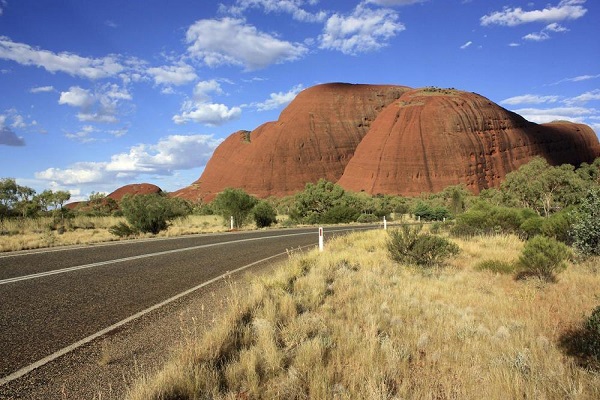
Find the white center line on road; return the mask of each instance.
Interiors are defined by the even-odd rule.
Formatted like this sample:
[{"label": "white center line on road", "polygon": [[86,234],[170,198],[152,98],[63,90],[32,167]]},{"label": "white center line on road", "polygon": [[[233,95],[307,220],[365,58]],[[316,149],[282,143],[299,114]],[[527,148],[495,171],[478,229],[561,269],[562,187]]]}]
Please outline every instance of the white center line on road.
[{"label": "white center line on road", "polygon": [[[251,238],[215,243],[171,250],[123,258],[87,264],[65,268],[44,272],[0,280],[0,285],[12,283],[65,273],[107,265],[135,260],[146,258],[159,256],[181,252],[190,251],[205,248],[232,244],[251,241],[255,241],[278,238],[306,235],[316,235],[316,232],[304,232],[300,233],[295,233],[280,235],[274,235],[256,238]],[[332,229],[328,232],[336,232],[352,230],[357,230],[370,229],[361,227],[359,228],[352,228]]]},{"label": "white center line on road", "polygon": [[209,244],[196,246],[153,253],[140,255],[82,265],[33,274],[18,277],[8,278],[0,281],[0,285],[38,278],[65,273],[102,266],[107,265],[135,260],[146,258],[159,256],[181,252],[190,251],[205,248],[232,244],[244,242],[270,239],[282,237],[286,237],[315,234],[311,232],[306,232],[304,233],[300,233],[281,235],[245,239]]},{"label": "white center line on road", "polygon": [[[259,260],[236,269],[214,278],[199,285],[180,293],[160,303],[156,304],[137,313],[68,346],[55,352],[48,356],[16,371],[4,377],[0,377],[0,387],[27,374],[32,371],[96,339],[121,327],[126,324],[135,320],[155,310],[179,299],[217,281],[226,277],[244,270],[253,266],[287,254],[287,252],[283,252],[272,256]],[[302,248],[310,247],[310,245],[301,247]]]}]

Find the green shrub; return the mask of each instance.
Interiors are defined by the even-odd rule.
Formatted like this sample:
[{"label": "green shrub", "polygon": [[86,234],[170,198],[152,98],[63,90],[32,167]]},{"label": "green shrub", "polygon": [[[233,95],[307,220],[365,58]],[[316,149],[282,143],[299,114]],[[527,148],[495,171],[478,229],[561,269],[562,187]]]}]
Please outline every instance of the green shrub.
[{"label": "green shrub", "polygon": [[122,238],[122,237],[126,237],[134,235],[137,233],[135,229],[123,222],[119,222],[118,224],[112,226],[108,229],[109,233]]},{"label": "green shrub", "polygon": [[600,189],[595,189],[589,191],[576,211],[570,215],[573,217],[572,234],[574,247],[583,255],[600,255]]},{"label": "green shrub", "polygon": [[554,239],[543,236],[535,236],[526,243],[522,252],[519,258],[519,269],[517,277],[521,278],[524,277],[535,276],[547,281],[555,281],[556,275],[566,269],[566,261],[570,256],[570,250],[566,245]]},{"label": "green shrub", "polygon": [[509,262],[498,260],[485,260],[480,262],[475,265],[475,269],[481,271],[488,271],[496,273],[505,274],[509,274],[514,273],[515,269],[514,264]]},{"label": "green shrub", "polygon": [[375,223],[381,221],[382,221],[383,217],[381,217],[381,218],[374,214],[362,214],[357,218],[357,222],[362,223]]},{"label": "green shrub", "polygon": [[568,245],[573,244],[573,239],[570,233],[572,228],[573,220],[571,212],[567,211],[561,211],[551,215],[543,220],[543,223],[541,228],[541,232],[544,236],[551,237]]},{"label": "green shrub", "polygon": [[415,264],[421,266],[428,266],[441,265],[448,257],[458,254],[459,250],[458,246],[444,238],[438,236],[427,234],[421,234],[422,225],[412,227],[408,225],[403,225],[398,229],[393,229],[389,231],[389,237],[387,243],[387,249],[392,260],[399,263]]},{"label": "green shrub", "polygon": [[168,222],[173,219],[184,215],[181,213],[184,212],[179,206],[166,196],[158,194],[148,194],[146,195],[126,195],[122,200],[120,206],[124,216],[129,224],[134,230],[145,233],[151,233],[156,234],[168,228]]},{"label": "green shrub", "polygon": [[542,232],[542,228],[544,224],[544,218],[540,217],[536,215],[523,221],[520,226],[520,230],[523,232],[523,236],[528,239],[541,234]]},{"label": "green shrub", "polygon": [[241,189],[226,188],[223,192],[219,193],[213,201],[212,205],[215,212],[222,216],[226,225],[228,225],[230,221],[230,217],[233,216],[235,228],[240,228],[245,224],[258,200]]},{"label": "green shrub", "polygon": [[448,209],[442,206],[432,206],[423,202],[419,202],[415,207],[413,211],[414,215],[424,221],[442,221],[446,218],[450,218],[450,213]]},{"label": "green shrub", "polygon": [[275,209],[266,201],[261,201],[253,208],[253,216],[255,221],[258,228],[268,227],[277,222]]},{"label": "green shrub", "polygon": [[359,216],[359,211],[349,206],[345,205],[337,205],[325,211],[321,217],[319,222],[330,224],[355,222]]}]

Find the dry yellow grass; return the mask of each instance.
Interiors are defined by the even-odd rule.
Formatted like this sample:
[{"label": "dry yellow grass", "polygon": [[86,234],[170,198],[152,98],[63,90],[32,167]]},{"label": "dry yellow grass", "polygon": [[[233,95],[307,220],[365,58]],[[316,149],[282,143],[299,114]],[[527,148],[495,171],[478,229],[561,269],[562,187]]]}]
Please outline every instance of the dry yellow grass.
[{"label": "dry yellow grass", "polygon": [[[6,220],[1,230],[10,233],[0,236],[0,252],[12,251],[69,245],[76,245],[121,240],[116,236],[107,231],[112,226],[125,221],[123,217],[100,217],[78,216],[65,222],[66,230],[61,233],[55,230],[49,230],[52,221],[51,217],[21,220]],[[136,238],[163,237],[182,236],[180,235],[225,231],[226,227],[219,216],[199,216],[193,215],[172,221],[168,229],[156,235],[144,234],[136,236]]]},{"label": "dry yellow grass", "polygon": [[128,399],[380,399],[405,398],[432,399],[600,399],[600,374],[580,368],[558,345],[562,334],[579,325],[598,303],[600,279],[596,268],[589,265],[571,265],[555,284],[543,284],[537,281],[515,281],[511,276],[475,271],[472,266],[483,259],[515,260],[523,244],[513,236],[476,238],[457,242],[463,251],[449,267],[424,273],[418,269],[400,266],[389,261],[385,248],[386,234],[382,231],[348,235],[329,243],[326,252],[296,255],[274,275],[256,280],[250,293],[232,293],[230,311],[216,327],[196,342],[187,344],[160,373],[143,377],[129,392]]}]

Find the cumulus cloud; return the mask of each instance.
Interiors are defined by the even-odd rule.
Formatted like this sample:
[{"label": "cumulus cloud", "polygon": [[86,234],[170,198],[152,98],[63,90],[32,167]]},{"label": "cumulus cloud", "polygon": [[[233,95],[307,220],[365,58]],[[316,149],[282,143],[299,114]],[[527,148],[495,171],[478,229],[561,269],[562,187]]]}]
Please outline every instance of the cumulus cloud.
[{"label": "cumulus cloud", "polygon": [[587,13],[587,9],[583,5],[587,0],[561,0],[557,6],[548,6],[541,10],[524,11],[521,7],[512,8],[506,7],[501,11],[497,11],[484,16],[480,18],[481,25],[485,26],[490,25],[513,26],[527,23],[538,22],[543,22],[548,23],[581,18]]},{"label": "cumulus cloud", "polygon": [[239,16],[248,9],[253,8],[262,8],[265,13],[283,13],[290,14],[295,20],[303,22],[321,22],[327,17],[327,13],[323,10],[312,12],[308,11],[303,7],[316,4],[316,1],[295,0],[237,0],[234,5],[227,7],[221,3],[219,10],[222,13],[227,13]]},{"label": "cumulus cloud", "polygon": [[161,139],[155,144],[141,144],[131,147],[128,152],[113,155],[109,161],[103,162],[80,162],[63,169],[59,168],[51,168],[35,173],[36,179],[48,181],[55,185],[66,186],[73,186],[87,184],[113,183],[120,180],[130,180],[144,174],[171,175],[179,170],[185,170],[204,166],[220,142],[211,135],[173,135]]},{"label": "cumulus cloud", "polygon": [[194,86],[193,99],[184,101],[181,108],[181,113],[172,117],[173,121],[177,124],[184,124],[190,122],[200,123],[209,126],[218,126],[230,121],[237,119],[241,116],[242,111],[240,107],[229,107],[223,104],[211,102],[213,94],[220,95],[224,93],[219,82],[215,80],[200,81]]},{"label": "cumulus cloud", "polygon": [[61,92],[59,100],[59,104],[80,108],[80,111],[77,116],[80,121],[85,122],[112,123],[118,122],[117,115],[119,111],[119,107],[123,101],[127,101],[133,98],[126,88],[122,88],[115,84],[107,84],[97,88],[95,92],[76,86],[71,87],[65,92]]},{"label": "cumulus cloud", "polygon": [[17,136],[15,132],[10,129],[9,127],[5,127],[0,124],[0,145],[11,146],[17,147],[20,146],[24,146],[25,144],[24,138]]},{"label": "cumulus cloud", "polygon": [[188,122],[194,122],[203,124],[209,126],[218,126],[230,121],[238,119],[241,115],[242,111],[240,107],[234,107],[230,108],[223,104],[196,102],[187,102],[183,105],[181,114],[175,115],[172,120],[177,124],[184,124]]},{"label": "cumulus cloud", "polygon": [[118,60],[116,56],[109,56],[102,58],[89,58],[66,52],[56,53],[46,50],[35,48],[27,44],[14,42],[9,38],[5,36],[0,36],[0,59],[10,60],[18,63],[22,65],[41,67],[52,73],[61,72],[74,76],[90,79],[99,79],[117,76],[126,69]]},{"label": "cumulus cloud", "polygon": [[214,19],[199,20],[189,27],[186,36],[187,43],[189,44],[188,51],[192,56],[201,60],[210,67],[216,67],[222,65],[236,65],[243,66],[248,70],[254,70],[261,69],[273,64],[296,60],[304,56],[308,50],[304,45],[281,40],[269,34],[258,31],[256,27],[249,25],[242,19],[228,18]]},{"label": "cumulus cloud", "polygon": [[350,15],[333,14],[327,21],[323,33],[320,37],[320,48],[340,51],[345,54],[354,55],[377,50],[387,45],[387,42],[399,32],[405,30],[404,25],[398,21],[399,17],[397,13],[390,9],[381,9],[373,10],[360,3]]},{"label": "cumulus cloud", "polygon": [[255,103],[251,105],[256,107],[258,111],[265,111],[275,109],[288,104],[297,96],[299,92],[303,90],[303,85],[300,84],[295,86],[286,92],[271,93],[268,99],[260,103]]},{"label": "cumulus cloud", "polygon": [[185,63],[182,62],[175,65],[158,67],[148,68],[147,72],[152,76],[156,84],[161,85],[174,85],[178,86],[190,83],[194,81],[198,78],[193,67]]},{"label": "cumulus cloud", "polygon": [[210,80],[208,81],[204,81],[198,82],[194,88],[194,99],[198,102],[206,102],[211,100],[212,94],[223,94],[223,91],[219,83],[215,80]]}]

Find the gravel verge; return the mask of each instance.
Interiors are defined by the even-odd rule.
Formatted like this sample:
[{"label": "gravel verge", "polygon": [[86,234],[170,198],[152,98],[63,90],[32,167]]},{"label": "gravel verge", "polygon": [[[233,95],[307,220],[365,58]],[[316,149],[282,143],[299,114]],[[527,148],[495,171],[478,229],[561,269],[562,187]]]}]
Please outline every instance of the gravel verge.
[{"label": "gravel verge", "polygon": [[228,298],[232,295],[234,287],[237,293],[243,292],[245,286],[249,284],[250,277],[270,272],[281,263],[272,261],[255,267],[251,270],[220,280],[153,312],[148,314],[116,331],[82,347],[41,367],[18,379],[0,387],[0,399],[92,399],[96,400],[121,399],[130,385],[141,376],[155,372],[170,358],[179,345],[202,335],[219,317],[226,310]]}]

